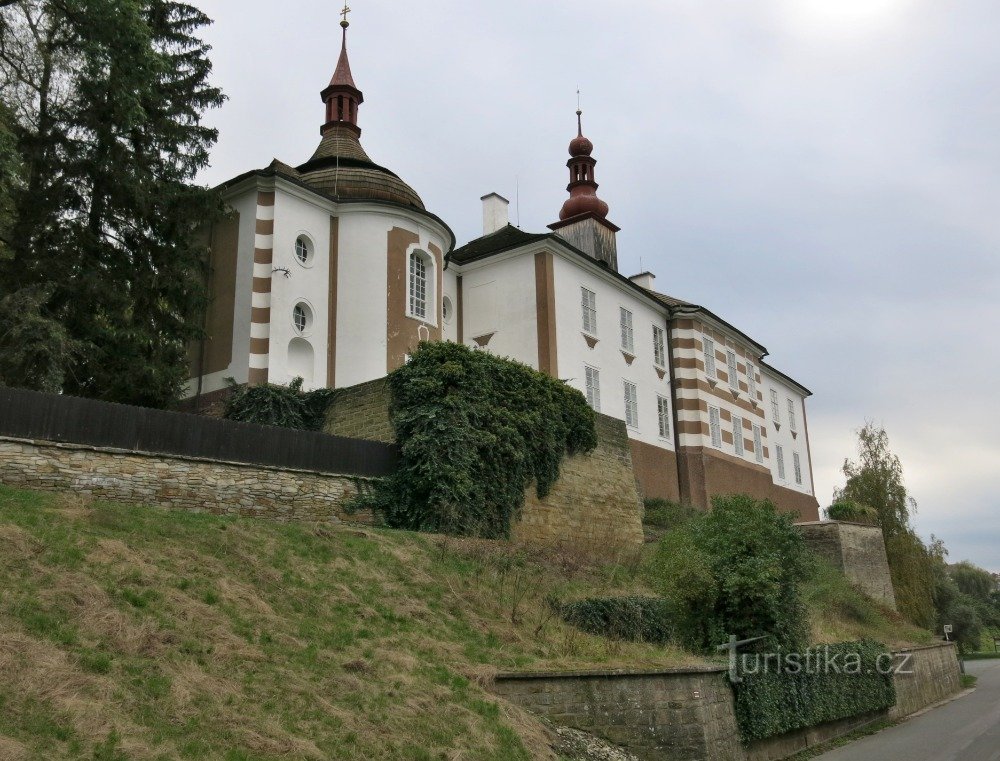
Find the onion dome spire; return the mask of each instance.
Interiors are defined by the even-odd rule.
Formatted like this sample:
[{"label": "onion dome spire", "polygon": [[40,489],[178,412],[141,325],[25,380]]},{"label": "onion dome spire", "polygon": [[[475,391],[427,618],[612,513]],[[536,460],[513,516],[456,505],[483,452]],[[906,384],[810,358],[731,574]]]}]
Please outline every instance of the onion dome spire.
[{"label": "onion dome spire", "polygon": [[564,204],[560,212],[560,220],[563,221],[584,214],[591,214],[601,219],[606,219],[609,209],[608,205],[597,196],[596,192],[599,186],[595,179],[595,167],[597,162],[591,155],[594,149],[593,143],[582,134],[582,111],[579,107],[576,113],[578,121],[578,135],[569,143],[569,153],[571,157],[567,164],[570,171],[570,184],[566,187],[571,196]]},{"label": "onion dome spire", "polygon": [[359,136],[362,130],[357,126],[358,116],[358,108],[364,100],[363,95],[354,82],[346,47],[346,35],[350,22],[346,19],[351,10],[346,3],[341,13],[342,47],[335,71],[327,88],[322,91],[321,97],[326,106],[326,121],[321,130],[321,134],[325,134],[331,128],[338,125],[345,126]]}]

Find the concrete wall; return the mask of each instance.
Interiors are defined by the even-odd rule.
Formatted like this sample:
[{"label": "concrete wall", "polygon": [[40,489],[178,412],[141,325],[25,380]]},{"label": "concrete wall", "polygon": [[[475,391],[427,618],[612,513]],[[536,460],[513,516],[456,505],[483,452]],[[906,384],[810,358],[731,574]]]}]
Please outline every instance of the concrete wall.
[{"label": "concrete wall", "polygon": [[612,671],[500,674],[495,678],[494,691],[506,699],[553,722],[588,732],[621,746],[641,759],[681,761],[773,761],[788,757],[882,719],[899,719],[957,694],[961,688],[955,645],[943,643],[897,653],[913,655],[907,665],[914,673],[896,675],[897,707],[888,712],[874,712],[760,741],[746,747],[740,740],[733,695],[723,668],[712,667],[644,672]]},{"label": "concrete wall", "polygon": [[812,551],[829,561],[851,581],[869,596],[896,610],[896,602],[881,528],[851,523],[830,521],[826,522],[810,522],[797,525],[798,529]]},{"label": "concrete wall", "polygon": [[[597,415],[598,446],[593,453],[565,458],[560,478],[546,499],[539,499],[533,486],[528,488],[521,520],[514,528],[514,538],[520,541],[542,544],[562,544],[607,556],[633,552],[642,546],[643,540],[641,520],[642,508],[633,470],[629,441],[624,422],[604,415]],[[389,395],[386,381],[382,379],[339,391],[330,408],[324,431],[329,434],[394,443],[395,439],[388,415]]]},{"label": "concrete wall", "polygon": [[142,454],[113,449],[0,437],[0,482],[12,486],[43,490],[66,490],[107,500],[208,513],[280,521],[335,522],[345,517],[344,506],[356,493],[362,480],[356,477],[175,456]]}]

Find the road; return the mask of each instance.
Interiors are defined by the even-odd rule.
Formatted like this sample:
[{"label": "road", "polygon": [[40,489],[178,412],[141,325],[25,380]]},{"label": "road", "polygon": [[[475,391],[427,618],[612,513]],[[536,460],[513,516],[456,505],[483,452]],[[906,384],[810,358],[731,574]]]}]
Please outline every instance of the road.
[{"label": "road", "polygon": [[1000,761],[1000,660],[969,661],[966,665],[967,672],[978,677],[977,689],[973,693],[898,725],[817,757],[823,761]]}]

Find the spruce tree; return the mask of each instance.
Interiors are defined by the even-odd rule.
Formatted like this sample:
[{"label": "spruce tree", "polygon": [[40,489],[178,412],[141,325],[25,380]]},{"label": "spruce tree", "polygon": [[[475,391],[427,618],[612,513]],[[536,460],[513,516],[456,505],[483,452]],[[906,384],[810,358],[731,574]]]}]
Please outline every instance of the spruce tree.
[{"label": "spruce tree", "polygon": [[29,177],[17,199],[13,258],[0,267],[0,286],[51,285],[51,296],[44,308],[80,347],[63,382],[64,392],[128,403],[165,407],[177,398],[188,375],[186,347],[200,332],[198,317],[204,301],[204,244],[200,232],[221,209],[216,195],[191,183],[196,173],[206,164],[217,133],[201,124],[201,114],[223,102],[222,92],[209,84],[208,48],[196,35],[210,20],[192,5],[163,0],[23,0],[1,14],[22,13],[28,22],[3,27],[27,36],[27,42],[4,44],[3,63],[8,72],[18,64],[41,84],[48,83],[47,97],[21,123],[20,145]]}]

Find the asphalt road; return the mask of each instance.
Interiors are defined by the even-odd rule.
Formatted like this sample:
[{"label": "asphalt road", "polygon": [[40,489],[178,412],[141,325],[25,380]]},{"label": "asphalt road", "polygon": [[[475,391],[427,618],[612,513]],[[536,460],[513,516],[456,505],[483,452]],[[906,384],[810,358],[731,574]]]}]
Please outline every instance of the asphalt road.
[{"label": "asphalt road", "polygon": [[898,725],[817,757],[825,761],[1000,761],[1000,660],[969,661],[966,665],[967,672],[978,677],[977,689],[973,693]]}]

